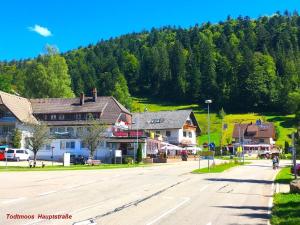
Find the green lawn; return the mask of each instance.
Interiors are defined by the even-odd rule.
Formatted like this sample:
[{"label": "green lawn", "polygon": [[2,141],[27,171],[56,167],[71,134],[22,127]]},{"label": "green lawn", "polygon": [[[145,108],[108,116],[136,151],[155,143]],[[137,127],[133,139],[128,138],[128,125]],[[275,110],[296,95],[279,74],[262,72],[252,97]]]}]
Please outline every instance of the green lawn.
[{"label": "green lawn", "polygon": [[[198,174],[209,173],[220,173],[233,167],[237,166],[244,165],[243,163],[230,161],[231,162],[227,162],[220,164],[216,165],[210,168],[210,170],[206,167],[207,168],[203,168],[197,169],[192,171],[192,173]],[[248,162],[244,164],[249,164]]]},{"label": "green lawn", "polygon": [[[284,142],[287,141],[291,144],[291,139],[289,136],[292,132],[296,130],[293,126],[295,121],[293,121],[294,115],[277,115],[269,114],[263,115],[255,113],[233,114],[227,114],[223,121],[224,124],[227,124],[228,128],[222,132],[222,125],[222,121],[215,112],[211,112],[210,115],[211,126],[210,127],[210,140],[218,146],[222,143],[224,145],[231,143],[232,139],[231,137],[235,123],[244,122],[254,122],[258,119],[265,121],[273,122],[279,131],[279,137],[276,144],[284,148]],[[208,142],[207,127],[207,112],[203,104],[201,107],[197,104],[178,104],[147,99],[148,98],[134,98],[135,104],[139,106],[139,111],[142,111],[147,108],[148,111],[174,110],[187,109],[193,109],[194,113],[202,131],[202,135],[198,137],[198,144],[201,145],[205,142]]]},{"label": "green lawn", "polygon": [[[300,194],[280,193],[278,193],[274,195],[274,196],[272,212],[271,223],[273,225],[296,225],[300,224]],[[282,169],[281,169],[279,173],[277,175],[275,179],[276,184],[277,183],[288,184],[289,182],[293,180],[293,176],[290,172],[290,167],[286,167]]]},{"label": "green lawn", "polygon": [[271,222],[272,225],[299,225],[300,223],[300,194],[278,193],[280,194],[275,194],[274,199],[274,205],[272,209],[272,213]]},{"label": "green lawn", "polygon": [[103,164],[99,165],[93,165],[95,166],[87,165],[72,165],[68,167],[60,166],[45,166],[44,168],[40,167],[31,168],[27,167],[13,166],[8,166],[7,168],[3,166],[0,166],[0,172],[17,172],[36,171],[52,171],[71,170],[89,170],[108,169],[128,168],[141,167],[150,166],[150,164]]},{"label": "green lawn", "polygon": [[286,167],[282,169],[281,169],[279,173],[277,175],[275,179],[275,182],[278,183],[286,184],[291,183],[289,182],[293,180],[293,174],[290,173],[290,171],[291,167]]}]

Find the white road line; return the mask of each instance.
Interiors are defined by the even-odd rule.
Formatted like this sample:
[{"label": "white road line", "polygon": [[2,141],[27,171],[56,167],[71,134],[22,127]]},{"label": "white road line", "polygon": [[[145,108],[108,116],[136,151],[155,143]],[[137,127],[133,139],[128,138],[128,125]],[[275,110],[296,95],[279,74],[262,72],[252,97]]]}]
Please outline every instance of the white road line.
[{"label": "white road line", "polygon": [[43,196],[47,195],[58,192],[56,191],[48,191],[50,192],[46,192],[39,194],[39,196]]},{"label": "white road line", "polygon": [[43,221],[45,221],[41,219],[39,220],[31,221],[31,222],[23,224],[21,225],[30,225],[38,223]]},{"label": "white road line", "polygon": [[170,209],[158,217],[152,221],[151,221],[145,225],[151,225],[155,223],[164,217],[171,213],[184,204],[190,200],[190,198],[185,198],[183,201],[174,207]]},{"label": "white road line", "polygon": [[27,199],[25,197],[21,197],[19,198],[13,199],[2,201],[3,204],[7,204],[19,201]]},{"label": "white road line", "polygon": [[174,199],[174,197],[166,196],[162,196],[162,198],[167,199]]},{"label": "white road line", "polygon": [[207,185],[204,186],[199,190],[200,192],[204,190],[209,186]]},{"label": "white road line", "polygon": [[268,209],[267,214],[271,214],[271,210],[273,205],[273,198],[272,196],[269,200],[268,205]]}]

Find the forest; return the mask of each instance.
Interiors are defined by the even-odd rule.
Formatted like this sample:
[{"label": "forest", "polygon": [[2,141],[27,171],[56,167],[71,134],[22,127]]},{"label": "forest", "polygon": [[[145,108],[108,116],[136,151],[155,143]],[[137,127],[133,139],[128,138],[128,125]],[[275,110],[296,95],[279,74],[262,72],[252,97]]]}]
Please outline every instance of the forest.
[{"label": "forest", "polygon": [[278,12],[271,16],[263,16],[256,19],[240,16],[234,19],[229,16],[226,20],[215,24],[205,23],[186,28],[168,26],[125,35],[107,40],[101,40],[97,43],[75,49],[61,54],[52,46],[48,46],[45,54],[32,59],[5,61],[0,62],[0,90],[19,94],[26,97],[72,97],[84,92],[89,95],[93,87],[97,87],[99,95],[112,95],[132,110],[131,96],[147,97],[177,103],[195,103],[203,105],[204,99],[213,99],[212,107],[216,109],[224,108],[228,112],[275,112],[292,113],[300,111],[300,17],[297,12],[291,13],[287,11],[282,14]]}]

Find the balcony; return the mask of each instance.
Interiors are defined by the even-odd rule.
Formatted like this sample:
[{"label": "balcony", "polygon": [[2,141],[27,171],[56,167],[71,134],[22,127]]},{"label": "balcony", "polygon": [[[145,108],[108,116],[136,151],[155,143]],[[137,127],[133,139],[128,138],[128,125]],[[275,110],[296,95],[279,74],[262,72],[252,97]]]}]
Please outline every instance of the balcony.
[{"label": "balcony", "polygon": [[114,137],[138,137],[136,136],[141,137],[145,137],[145,135],[144,131],[140,130],[139,131],[133,130],[128,130],[126,131],[114,131],[113,134]]}]

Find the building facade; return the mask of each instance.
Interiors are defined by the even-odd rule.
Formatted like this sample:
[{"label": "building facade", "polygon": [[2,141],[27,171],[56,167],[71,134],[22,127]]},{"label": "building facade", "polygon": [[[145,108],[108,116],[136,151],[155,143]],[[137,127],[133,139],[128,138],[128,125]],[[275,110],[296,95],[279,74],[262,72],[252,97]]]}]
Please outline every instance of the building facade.
[{"label": "building facade", "polygon": [[163,141],[177,146],[184,147],[192,147],[197,145],[197,135],[199,135],[201,131],[197,121],[192,110],[178,110],[176,111],[166,111],[152,112],[134,113],[132,119],[133,122],[132,129],[143,130],[151,137],[155,136],[159,138]]}]

